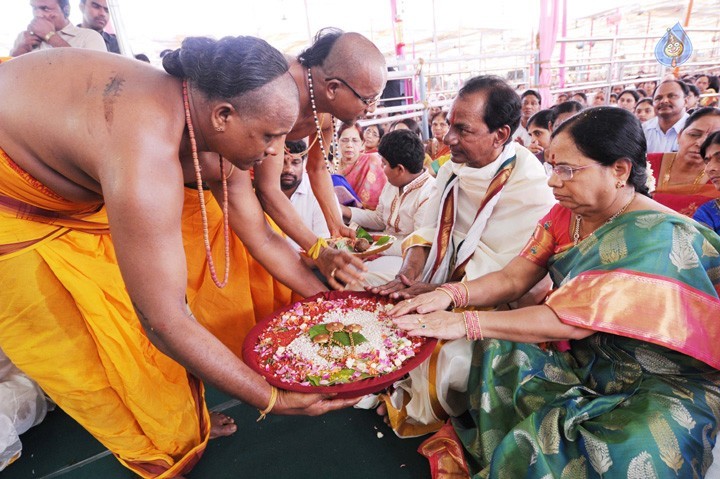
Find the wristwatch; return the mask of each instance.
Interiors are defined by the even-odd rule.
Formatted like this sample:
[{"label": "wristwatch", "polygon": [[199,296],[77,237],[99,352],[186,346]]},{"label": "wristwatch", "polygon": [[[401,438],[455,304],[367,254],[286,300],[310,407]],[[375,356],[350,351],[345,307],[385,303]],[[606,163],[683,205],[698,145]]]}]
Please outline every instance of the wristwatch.
[{"label": "wristwatch", "polygon": [[44,37],[44,41],[47,43],[49,43],[50,39],[57,33],[54,31],[49,31]]}]

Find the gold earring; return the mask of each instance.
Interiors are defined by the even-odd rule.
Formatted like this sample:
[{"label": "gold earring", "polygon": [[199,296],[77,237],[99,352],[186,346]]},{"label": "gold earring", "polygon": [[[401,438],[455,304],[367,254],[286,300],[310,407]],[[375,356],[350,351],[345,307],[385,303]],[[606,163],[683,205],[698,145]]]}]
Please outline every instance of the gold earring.
[{"label": "gold earring", "polygon": [[223,132],[224,130],[224,128],[222,127],[217,127],[214,129],[218,132]]},{"label": "gold earring", "polygon": [[618,189],[623,188],[625,185],[626,184],[621,181],[618,181],[615,186],[617,190]]}]

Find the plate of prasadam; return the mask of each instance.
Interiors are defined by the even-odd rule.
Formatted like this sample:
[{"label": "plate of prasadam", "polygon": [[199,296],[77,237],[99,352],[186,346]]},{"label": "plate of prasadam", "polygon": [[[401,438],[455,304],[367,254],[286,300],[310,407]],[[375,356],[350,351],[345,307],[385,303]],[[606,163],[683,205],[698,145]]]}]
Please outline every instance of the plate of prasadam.
[{"label": "plate of prasadam", "polygon": [[396,238],[392,235],[374,234],[370,234],[366,233],[367,236],[358,236],[354,239],[345,237],[327,239],[329,246],[339,250],[346,251],[355,256],[363,258],[378,254],[386,250],[395,242]]},{"label": "plate of prasadam", "polygon": [[317,294],[277,311],[257,324],[246,337],[243,349],[243,358],[247,365],[267,379],[268,383],[279,388],[298,392],[333,393],[340,397],[355,397],[377,392],[384,389],[413,369],[433,353],[437,340],[428,338],[407,336],[406,332],[395,327],[388,313],[396,300],[366,292],[333,291]]}]

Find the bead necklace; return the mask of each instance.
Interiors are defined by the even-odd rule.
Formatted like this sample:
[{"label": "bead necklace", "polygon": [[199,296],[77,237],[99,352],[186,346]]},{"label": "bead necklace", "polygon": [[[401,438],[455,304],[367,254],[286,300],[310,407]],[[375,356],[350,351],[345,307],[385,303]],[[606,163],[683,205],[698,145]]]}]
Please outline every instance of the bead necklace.
[{"label": "bead necklace", "polygon": [[[672,158],[667,170],[663,177],[663,186],[667,186],[670,180],[671,176],[671,170],[673,166],[675,160],[678,154],[674,154]],[[692,185],[697,186],[700,182],[701,178],[704,176],[705,172],[704,167],[694,181]]]},{"label": "bead necklace", "polygon": [[328,169],[332,174],[338,169],[338,158],[339,150],[337,140],[337,134],[335,126],[335,118],[331,115],[332,139],[333,139],[334,155],[333,162],[330,162],[328,153],[325,146],[322,134],[322,130],[317,111],[314,95],[313,81],[312,79],[311,68],[308,68],[307,77],[308,75],[308,84],[311,103],[316,128],[317,140]]},{"label": "bead necklace", "polygon": [[[573,237],[573,242],[576,247],[580,239],[580,229],[582,218],[578,213],[575,217],[575,225]],[[612,222],[626,210],[635,198],[635,191],[633,191],[630,200],[620,209],[609,218],[605,223],[606,225]]]},{"label": "bead necklace", "polygon": [[204,196],[199,159],[193,126],[191,118],[188,96],[187,80],[183,80],[183,97],[186,120],[191,147],[197,183],[197,189],[199,198],[203,230],[203,234],[207,260],[212,279],[218,288],[224,288],[228,283],[230,264],[230,242],[229,227],[227,178],[224,173],[224,162],[220,156],[220,173],[222,178],[223,200],[222,208],[224,220],[225,271],[224,278],[222,282],[218,280],[210,246],[208,221]]}]

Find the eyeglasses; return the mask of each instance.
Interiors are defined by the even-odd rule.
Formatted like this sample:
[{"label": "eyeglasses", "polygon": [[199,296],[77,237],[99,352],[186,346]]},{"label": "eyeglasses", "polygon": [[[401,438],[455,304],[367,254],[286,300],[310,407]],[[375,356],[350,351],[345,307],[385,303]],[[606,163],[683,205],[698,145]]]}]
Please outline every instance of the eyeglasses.
[{"label": "eyeglasses", "polygon": [[380,99],[381,95],[373,98],[367,98],[363,97],[343,79],[338,77],[331,77],[329,78],[325,78],[326,83],[328,81],[334,80],[338,81],[344,85],[361,101],[367,106],[371,106],[375,104]]},{"label": "eyeglasses", "polygon": [[567,165],[558,165],[554,166],[549,163],[544,163],[545,170],[548,177],[552,176],[553,173],[557,175],[562,181],[567,181],[572,180],[575,172],[594,166],[597,166],[592,164],[584,166],[578,167],[574,167]]}]

